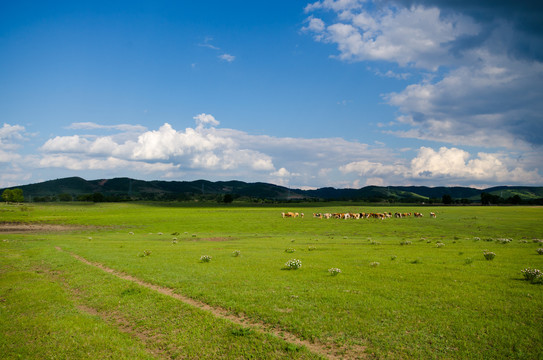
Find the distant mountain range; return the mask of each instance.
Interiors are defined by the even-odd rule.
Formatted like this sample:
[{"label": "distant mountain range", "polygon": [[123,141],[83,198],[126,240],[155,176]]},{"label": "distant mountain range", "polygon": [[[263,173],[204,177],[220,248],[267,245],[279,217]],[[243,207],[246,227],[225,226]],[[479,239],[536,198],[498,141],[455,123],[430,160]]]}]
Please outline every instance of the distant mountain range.
[{"label": "distant mountain range", "polygon": [[520,199],[524,202],[533,202],[543,198],[543,187],[502,186],[489,188],[484,190],[466,187],[388,186],[390,187],[368,186],[358,189],[339,189],[328,187],[311,190],[294,189],[267,183],[248,183],[240,181],[221,181],[213,182],[204,180],[190,181],[146,181],[127,178],[88,180],[78,177],[70,177],[33,184],[14,187],[22,189],[26,201],[84,200],[105,201],[144,200],[167,200],[220,199],[226,195],[231,199],[236,199],[280,201],[329,201],[333,200],[356,201],[380,201],[418,203],[433,201],[440,202],[444,195],[453,201],[476,202],[481,201],[481,193],[491,194],[495,199]]}]

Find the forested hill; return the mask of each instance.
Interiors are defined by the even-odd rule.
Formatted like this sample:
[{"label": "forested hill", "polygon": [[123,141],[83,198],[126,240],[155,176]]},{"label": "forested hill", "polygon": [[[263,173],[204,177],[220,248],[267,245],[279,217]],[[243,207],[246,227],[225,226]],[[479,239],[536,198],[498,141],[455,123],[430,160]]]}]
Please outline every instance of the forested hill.
[{"label": "forested hill", "polygon": [[[339,189],[328,187],[312,190],[301,190],[265,183],[248,183],[240,181],[221,181],[213,182],[204,180],[190,181],[146,181],[127,178],[88,180],[78,177],[70,177],[10,188],[18,188],[23,190],[25,201],[114,201],[137,200],[204,200],[231,201],[235,199],[277,201],[328,201],[333,200],[354,201],[423,203],[424,202],[448,202],[465,203],[485,201],[492,203],[543,203],[543,187],[516,187],[504,186],[488,188],[484,190],[466,187],[391,186],[387,187],[369,186],[358,189]],[[0,189],[1,193],[6,189]]]}]

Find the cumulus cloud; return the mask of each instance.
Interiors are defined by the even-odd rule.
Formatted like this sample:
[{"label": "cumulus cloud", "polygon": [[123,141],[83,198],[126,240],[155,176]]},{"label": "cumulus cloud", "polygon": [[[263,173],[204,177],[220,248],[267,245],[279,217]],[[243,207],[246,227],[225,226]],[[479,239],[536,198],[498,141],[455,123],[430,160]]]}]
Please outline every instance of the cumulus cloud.
[{"label": "cumulus cloud", "polygon": [[[344,61],[384,61],[403,68],[401,79],[419,79],[421,70],[424,79],[407,86],[404,90],[384,95],[385,100],[391,105],[399,108],[401,114],[388,132],[400,136],[451,143],[455,145],[471,145],[517,149],[543,145],[543,39],[543,26],[536,19],[543,14],[543,5],[531,5],[515,2],[450,2],[439,0],[400,0],[396,2],[362,1],[325,1],[309,4],[305,10],[311,14],[303,30],[314,34],[317,41],[333,44],[338,48],[337,58]],[[382,71],[377,74],[389,74],[392,78],[396,72]]]},{"label": "cumulus cloud", "polygon": [[419,183],[427,180],[431,183],[439,182],[446,185],[479,183],[500,184],[540,184],[543,180],[537,169],[528,170],[516,164],[506,154],[478,152],[476,158],[463,149],[442,147],[437,151],[428,147],[421,147],[415,157],[408,163],[389,164],[364,160],[349,163],[340,167],[340,171],[345,174],[354,173],[361,177],[367,178],[371,182],[384,183],[382,179],[387,179],[389,184],[395,181],[399,183],[414,182]]},{"label": "cumulus cloud", "polygon": [[[243,148],[241,144],[230,137],[225,133],[213,128],[220,123],[210,114],[202,113],[194,117],[197,126],[193,128],[187,128],[183,131],[178,131],[170,124],[166,123],[156,130],[145,131],[125,141],[120,142],[111,136],[86,136],[82,135],[60,136],[47,140],[40,150],[45,154],[39,163],[40,167],[62,167],[73,170],[89,170],[140,167],[150,172],[167,171],[171,173],[178,169],[225,170],[234,170],[242,168],[246,168],[252,171],[267,171],[274,170],[273,162],[271,157],[254,149]],[[70,128],[79,129],[81,125],[77,125]],[[91,128],[103,128],[99,124]],[[112,125],[110,128],[122,129]]]},{"label": "cumulus cloud", "polygon": [[197,122],[198,127],[202,127],[206,125],[217,126],[220,124],[213,116],[208,114],[202,113],[192,118]]},{"label": "cumulus cloud", "polygon": [[12,125],[4,123],[0,130],[0,150],[13,150],[20,147],[19,141],[24,140],[25,127],[18,125]]},{"label": "cumulus cloud", "polygon": [[[282,138],[264,135],[254,135],[238,130],[219,127],[219,121],[209,114],[202,113],[194,116],[195,126],[180,131],[167,122],[157,129],[146,130],[139,133],[129,133],[122,139],[114,133],[106,136],[77,134],[66,136],[57,136],[46,141],[40,148],[42,155],[36,163],[40,168],[54,167],[77,171],[90,170],[123,170],[140,169],[156,173],[157,178],[172,178],[189,175],[207,178],[231,178],[287,184],[295,178],[303,184],[327,185],[339,181],[337,165],[343,162],[355,161],[362,156],[383,161],[392,154],[381,146],[372,146],[339,138],[306,139],[302,138]],[[101,129],[101,125],[71,126],[75,130]],[[122,129],[113,125],[108,129]],[[286,169],[296,169],[295,172]]]},{"label": "cumulus cloud", "polygon": [[[128,176],[143,176],[154,179],[170,179],[205,178],[214,180],[225,179],[236,179],[248,181],[261,181],[297,187],[312,186],[358,187],[362,185],[407,184],[411,183],[432,185],[517,184],[523,185],[540,184],[543,180],[538,170],[541,160],[536,151],[522,153],[518,156],[503,152],[480,152],[474,155],[455,147],[442,147],[437,150],[422,146],[412,158],[406,158],[411,150],[397,152],[378,142],[372,145],[336,138],[320,138],[312,139],[253,135],[243,131],[219,127],[219,121],[209,114],[202,113],[194,116],[195,126],[179,130],[167,122],[157,129],[124,133],[125,127],[111,125],[107,128],[114,133],[107,135],[87,135],[77,134],[54,137],[44,142],[38,154],[25,156],[11,149],[11,142],[24,140],[24,127],[6,125],[0,132],[1,143],[6,150],[0,148],[0,162],[6,164],[0,182],[9,186],[10,176],[22,179],[29,178],[32,170],[49,169],[68,172],[110,174]],[[99,124],[69,127],[74,130],[99,130],[103,127]],[[123,139],[115,131],[125,134]]]},{"label": "cumulus cloud", "polygon": [[[340,53],[337,58],[351,61],[374,60],[381,60],[398,63],[403,66],[410,65],[426,69],[435,70],[449,57],[448,53],[455,40],[461,37],[475,34],[478,28],[469,18],[458,15],[451,15],[443,18],[438,8],[425,8],[420,6],[411,8],[386,8],[374,13],[363,10],[359,12],[344,11],[339,15],[342,21],[326,26],[321,19],[312,17],[307,29],[315,32],[318,40],[330,43],[336,44]],[[325,7],[331,9],[334,7]]]}]

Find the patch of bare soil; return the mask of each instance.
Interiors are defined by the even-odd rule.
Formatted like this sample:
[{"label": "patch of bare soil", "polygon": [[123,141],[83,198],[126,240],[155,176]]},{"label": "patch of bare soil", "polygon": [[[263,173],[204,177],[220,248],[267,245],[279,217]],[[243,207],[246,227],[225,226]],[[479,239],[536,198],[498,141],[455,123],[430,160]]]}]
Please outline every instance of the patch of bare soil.
[{"label": "patch of bare soil", "polygon": [[[173,289],[149,283],[127,274],[117,271],[99,263],[92,262],[74,253],[70,253],[74,258],[88,265],[96,267],[119,278],[133,282],[139,285],[176,299],[190,305],[209,312],[215,316],[220,318],[229,320],[234,323],[264,333],[272,334],[275,336],[298,346],[304,346],[310,351],[329,359],[366,359],[367,355],[363,346],[339,346],[332,341],[324,343],[319,341],[313,342],[300,338],[296,335],[272,325],[257,321],[241,315],[233,314],[227,309],[210,305],[183,295],[175,293]],[[59,251],[63,251],[60,247],[55,247]]]},{"label": "patch of bare soil", "polygon": [[0,222],[0,233],[27,233],[52,232],[71,231],[83,228],[82,226],[51,224],[29,223],[20,223]]},{"label": "patch of bare soil", "polygon": [[220,242],[233,240],[233,238],[227,237],[212,237],[210,238],[205,238],[199,239],[199,240],[215,242]]}]

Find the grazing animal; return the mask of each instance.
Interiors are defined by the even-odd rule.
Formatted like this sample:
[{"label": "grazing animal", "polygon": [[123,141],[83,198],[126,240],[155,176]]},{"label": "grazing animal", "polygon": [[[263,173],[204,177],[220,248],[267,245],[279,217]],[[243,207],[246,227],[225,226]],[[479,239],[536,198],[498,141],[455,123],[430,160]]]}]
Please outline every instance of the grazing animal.
[{"label": "grazing animal", "polygon": [[434,212],[430,212],[430,216],[433,218],[436,218],[436,214]]}]

